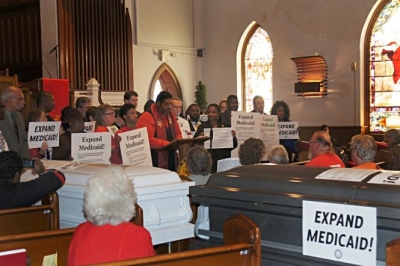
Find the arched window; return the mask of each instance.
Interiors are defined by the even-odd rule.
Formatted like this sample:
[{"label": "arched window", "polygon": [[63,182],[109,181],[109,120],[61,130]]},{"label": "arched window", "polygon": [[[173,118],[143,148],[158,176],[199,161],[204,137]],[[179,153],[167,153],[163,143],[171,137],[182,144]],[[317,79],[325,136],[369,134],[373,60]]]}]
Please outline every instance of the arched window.
[{"label": "arched window", "polygon": [[366,108],[365,111],[365,120],[371,132],[379,132],[386,131],[393,128],[400,129],[400,32],[400,0],[383,0],[376,9],[366,32],[365,43],[365,74],[366,91],[365,95],[370,96],[365,99]]},{"label": "arched window", "polygon": [[267,114],[272,106],[273,89],[272,86],[272,68],[273,52],[271,43],[267,32],[260,27],[257,23],[253,23],[247,34],[244,40],[242,51],[241,65],[242,75],[242,98],[244,105],[244,110],[250,112],[253,108],[253,97],[259,95],[263,97],[265,103],[264,110]]},{"label": "arched window", "polygon": [[149,91],[148,99],[152,99],[155,101],[158,94],[162,91],[167,91],[171,93],[175,97],[182,99],[182,93],[180,85],[178,79],[176,75],[172,69],[168,64],[164,63],[158,68],[153,77],[152,80]]}]

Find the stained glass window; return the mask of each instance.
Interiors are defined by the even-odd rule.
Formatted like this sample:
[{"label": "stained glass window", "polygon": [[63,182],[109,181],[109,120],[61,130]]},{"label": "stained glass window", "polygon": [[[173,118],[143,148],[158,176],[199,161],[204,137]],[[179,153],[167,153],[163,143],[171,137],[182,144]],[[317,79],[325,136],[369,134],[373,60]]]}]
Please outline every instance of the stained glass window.
[{"label": "stained glass window", "polygon": [[253,109],[253,103],[252,101],[254,96],[259,95],[264,98],[264,110],[268,114],[272,106],[272,65],[273,55],[272,46],[268,34],[259,26],[254,32],[248,42],[245,49],[245,55],[243,61],[244,65],[244,80],[245,110],[249,112]]},{"label": "stained glass window", "polygon": [[370,79],[370,96],[369,100],[370,106],[370,131],[375,132],[386,131],[393,128],[400,129],[400,34],[400,0],[392,0],[385,5],[376,20],[371,33],[370,49],[369,53],[370,57],[369,75]]}]

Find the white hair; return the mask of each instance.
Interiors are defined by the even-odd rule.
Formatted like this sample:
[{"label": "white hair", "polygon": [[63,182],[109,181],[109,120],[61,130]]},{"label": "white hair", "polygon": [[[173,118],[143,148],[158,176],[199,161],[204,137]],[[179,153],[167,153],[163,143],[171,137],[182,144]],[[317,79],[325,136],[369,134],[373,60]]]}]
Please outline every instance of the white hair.
[{"label": "white hair", "polygon": [[286,150],[283,145],[277,145],[272,147],[267,156],[269,162],[275,163],[278,164],[288,164],[289,162],[288,154]]},{"label": "white hair", "polygon": [[127,177],[124,170],[121,166],[108,166],[100,169],[88,180],[84,194],[83,209],[87,220],[96,225],[102,225],[107,224],[116,225],[121,223],[130,221],[135,216],[135,210],[136,194],[132,182]]}]

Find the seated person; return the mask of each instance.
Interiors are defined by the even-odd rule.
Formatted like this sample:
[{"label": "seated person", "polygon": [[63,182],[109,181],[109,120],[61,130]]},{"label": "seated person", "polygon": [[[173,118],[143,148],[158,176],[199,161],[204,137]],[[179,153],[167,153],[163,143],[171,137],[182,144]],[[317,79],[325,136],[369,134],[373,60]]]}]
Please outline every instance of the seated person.
[{"label": "seated person", "polygon": [[239,155],[240,163],[243,165],[251,165],[260,163],[262,159],[265,154],[265,146],[261,139],[255,138],[248,138],[250,139],[245,140],[243,144],[240,145],[239,151]]},{"label": "seated person", "polygon": [[342,160],[337,156],[333,150],[331,141],[329,135],[324,131],[316,131],[309,142],[310,148],[310,152],[312,157],[310,161],[305,164],[305,166],[326,167],[340,167],[344,168],[345,166]]},{"label": "seated person", "polygon": [[83,128],[84,130],[84,123],[83,118],[79,111],[75,108],[69,108],[65,109],[62,121],[62,126],[66,132],[60,136],[59,147],[53,147],[53,151],[52,158],[54,160],[72,160],[71,155],[71,141],[72,133],[84,133]]},{"label": "seated person", "polygon": [[27,182],[20,182],[20,178],[23,171],[23,160],[19,154],[13,151],[5,151],[0,153],[0,209],[23,207],[29,206],[35,203],[43,197],[51,192],[61,188],[65,182],[65,178],[64,174],[56,170],[51,170],[45,171],[43,163],[39,160],[34,160],[34,167],[32,171],[33,174],[39,174],[38,178]]},{"label": "seated person", "polygon": [[377,151],[377,146],[373,137],[372,136],[359,134],[352,137],[351,142],[351,155],[352,161],[357,165],[351,168],[370,169],[381,169],[374,161]]},{"label": "seated person", "polygon": [[190,174],[189,179],[193,180],[196,185],[202,185],[206,184],[210,176],[211,169],[212,163],[212,159],[210,153],[202,146],[196,145],[190,149],[186,159],[187,163],[187,167]]},{"label": "seated person", "polygon": [[384,143],[386,143],[388,147],[398,146],[400,142],[400,132],[396,129],[391,129],[387,131],[386,130],[384,137]]},{"label": "seated person", "polygon": [[328,126],[329,125],[323,124],[320,128],[321,131],[325,131],[329,135],[333,146],[342,148],[343,146],[334,138],[330,135],[330,130]]},{"label": "seated person", "polygon": [[280,164],[287,164],[289,163],[289,159],[288,154],[284,146],[282,145],[277,145],[272,147],[267,156],[269,163]]},{"label": "seated person", "polygon": [[123,168],[119,166],[107,166],[97,172],[88,180],[84,194],[83,205],[83,211],[87,221],[79,225],[74,232],[69,249],[68,265],[72,266],[77,265],[86,265],[151,256],[155,255],[150,234],[146,229],[129,222],[135,216],[135,209],[136,195],[133,184],[127,177]]}]

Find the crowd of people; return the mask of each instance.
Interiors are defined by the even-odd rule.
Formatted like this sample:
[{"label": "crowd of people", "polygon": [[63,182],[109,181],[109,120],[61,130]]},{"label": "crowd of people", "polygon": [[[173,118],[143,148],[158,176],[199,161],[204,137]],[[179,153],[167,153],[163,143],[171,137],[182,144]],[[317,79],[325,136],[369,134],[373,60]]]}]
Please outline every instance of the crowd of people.
[{"label": "crowd of people", "polygon": [[[69,250],[69,265],[88,264],[154,255],[151,237],[148,231],[129,222],[134,217],[136,196],[132,182],[128,179],[122,167],[122,159],[119,134],[140,128],[147,128],[153,166],[176,171],[178,155],[175,150],[161,149],[174,140],[179,139],[203,136],[208,128],[211,132],[217,128],[230,128],[232,112],[237,111],[239,104],[237,96],[230,95],[218,104],[211,103],[204,111],[208,121],[200,121],[201,108],[195,103],[190,104],[184,113],[182,100],[165,91],[160,92],[155,101],[146,101],[143,114],[137,111],[138,95],[135,91],[127,91],[124,96],[124,103],[116,114],[113,107],[107,104],[92,106],[90,98],[82,97],[76,98],[75,107],[68,106],[61,110],[60,146],[49,148],[45,140],[39,148],[28,149],[27,136],[30,122],[55,121],[49,114],[54,108],[54,99],[52,93],[40,92],[36,98],[37,108],[30,111],[25,122],[20,112],[25,104],[24,96],[21,90],[15,87],[8,87],[2,91],[1,97],[4,107],[0,111],[0,184],[1,195],[0,209],[27,206],[33,204],[47,194],[60,188],[65,182],[65,174],[53,169],[45,169],[42,160],[73,160],[71,153],[71,136],[75,133],[84,133],[84,122],[95,122],[94,132],[107,132],[114,127],[116,132],[110,139],[112,154],[110,161],[115,166],[108,166],[94,174],[88,181],[84,195],[83,211],[87,221],[76,228]],[[279,144],[267,150],[264,142],[260,139],[251,137],[239,145],[238,154],[241,166],[258,164],[266,160],[272,164],[289,164],[296,160],[296,139],[282,139]],[[211,174],[217,172],[217,164],[219,160],[231,157],[231,151],[238,146],[235,130],[231,130],[232,138],[232,148],[212,148],[212,132],[210,148],[206,149],[201,145],[194,145],[189,151],[186,158],[189,177],[197,186],[206,184]],[[327,125],[322,125],[319,131],[314,133],[308,143],[310,159],[304,167],[347,167],[335,151],[333,146],[344,147],[331,136]],[[361,134],[352,137],[349,150],[349,154],[356,168],[369,169],[381,169],[374,161],[377,151],[377,144],[373,137]],[[284,101],[276,101],[270,111],[270,115],[276,115],[279,122],[290,122],[290,108]],[[400,140],[399,131],[392,129],[385,133],[384,142],[388,149],[399,146]],[[19,182],[27,159],[31,164],[31,172],[39,177],[29,182]],[[250,112],[264,114],[264,99],[260,96],[255,96],[253,100],[254,109]]]}]

